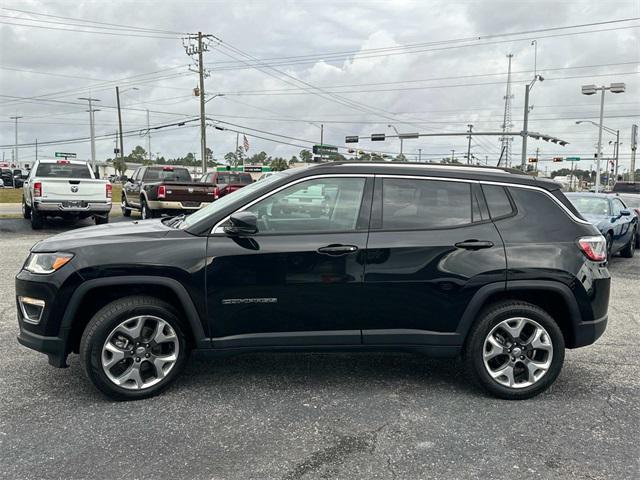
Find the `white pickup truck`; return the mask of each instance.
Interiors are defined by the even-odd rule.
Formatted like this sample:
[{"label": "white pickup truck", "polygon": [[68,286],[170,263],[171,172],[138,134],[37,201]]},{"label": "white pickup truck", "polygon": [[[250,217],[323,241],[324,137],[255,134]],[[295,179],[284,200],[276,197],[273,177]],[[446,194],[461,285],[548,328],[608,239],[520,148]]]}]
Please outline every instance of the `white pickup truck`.
[{"label": "white pickup truck", "polygon": [[46,217],[61,217],[71,220],[94,217],[96,225],[108,223],[109,215],[112,205],[112,184],[105,180],[95,179],[92,170],[85,161],[61,160],[40,160],[36,162],[23,186],[22,211],[25,219],[31,219],[32,229],[41,229]]}]

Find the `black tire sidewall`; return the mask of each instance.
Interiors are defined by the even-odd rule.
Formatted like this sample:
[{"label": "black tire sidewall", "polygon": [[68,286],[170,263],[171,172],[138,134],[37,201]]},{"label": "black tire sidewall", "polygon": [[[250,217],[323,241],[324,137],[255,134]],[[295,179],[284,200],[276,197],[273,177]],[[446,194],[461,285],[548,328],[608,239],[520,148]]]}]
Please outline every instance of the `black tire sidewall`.
[{"label": "black tire sidewall", "polygon": [[[168,387],[180,373],[184,366],[189,354],[188,347],[182,326],[178,319],[177,312],[168,304],[152,297],[136,296],[117,300],[107,305],[97,312],[86,327],[81,340],[80,351],[80,359],[85,373],[92,382],[102,393],[115,400],[133,400],[146,398],[156,395]],[[177,361],[169,374],[159,383],[142,391],[125,389],[114,384],[106,375],[101,364],[102,348],[109,334],[120,322],[138,315],[152,315],[161,318],[170,324],[176,333],[179,341],[179,352]]]},{"label": "black tire sidewall", "polygon": [[43,226],[44,218],[35,208],[31,210],[31,214],[30,216],[32,229],[41,229]]},{"label": "black tire sidewall", "polygon": [[[468,369],[480,386],[493,395],[500,398],[512,400],[531,398],[541,393],[552,385],[561,371],[564,361],[565,345],[562,333],[555,321],[542,309],[534,305],[518,301],[500,303],[484,311],[472,328],[465,346],[465,358]],[[515,317],[524,317],[532,320],[543,326],[550,336],[553,346],[553,353],[552,364],[544,377],[534,384],[528,387],[515,389],[502,386],[491,377],[485,368],[483,358],[484,341],[491,329],[504,320]]]}]

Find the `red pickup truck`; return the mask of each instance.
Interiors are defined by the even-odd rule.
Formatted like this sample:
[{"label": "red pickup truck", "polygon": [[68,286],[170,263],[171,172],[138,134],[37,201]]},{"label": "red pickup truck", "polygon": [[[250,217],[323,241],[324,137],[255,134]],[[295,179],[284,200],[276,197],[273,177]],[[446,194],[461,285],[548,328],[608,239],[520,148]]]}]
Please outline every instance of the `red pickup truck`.
[{"label": "red pickup truck", "polygon": [[121,203],[122,212],[124,216],[130,216],[133,209],[140,211],[143,219],[158,217],[164,213],[175,215],[185,213],[191,213],[213,201],[216,187],[212,184],[193,181],[189,172],[185,167],[171,166],[144,166],[138,168],[131,177],[127,179],[123,187]]},{"label": "red pickup truck", "polygon": [[253,183],[253,179],[249,173],[235,172],[210,172],[201,177],[200,182],[215,185],[214,195],[214,199],[218,199],[243,187]]}]

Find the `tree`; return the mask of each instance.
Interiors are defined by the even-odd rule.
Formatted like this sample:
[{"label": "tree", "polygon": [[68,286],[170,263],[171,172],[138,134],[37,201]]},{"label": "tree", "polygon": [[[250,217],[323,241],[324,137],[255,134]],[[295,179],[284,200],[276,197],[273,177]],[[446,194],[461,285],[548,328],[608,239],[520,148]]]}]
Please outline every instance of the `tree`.
[{"label": "tree", "polygon": [[407,160],[404,154],[398,154],[393,160],[393,161],[398,162],[406,162]]},{"label": "tree", "polygon": [[237,161],[237,156],[235,152],[229,152],[223,156],[226,162],[230,165],[235,165]]},{"label": "tree", "polygon": [[280,171],[285,170],[289,168],[289,166],[285,158],[277,157],[272,159],[270,163],[270,167],[272,171]]},{"label": "tree", "polygon": [[300,158],[302,162],[306,163],[310,163],[312,159],[312,155],[311,151],[304,149],[300,151]]},{"label": "tree", "polygon": [[299,162],[298,158],[294,155],[293,155],[289,161],[289,164],[290,166],[294,164]]},{"label": "tree", "polygon": [[139,145],[134,148],[130,154],[126,157],[128,161],[135,163],[140,163],[140,164],[144,163],[147,158],[147,153],[142,146]]}]

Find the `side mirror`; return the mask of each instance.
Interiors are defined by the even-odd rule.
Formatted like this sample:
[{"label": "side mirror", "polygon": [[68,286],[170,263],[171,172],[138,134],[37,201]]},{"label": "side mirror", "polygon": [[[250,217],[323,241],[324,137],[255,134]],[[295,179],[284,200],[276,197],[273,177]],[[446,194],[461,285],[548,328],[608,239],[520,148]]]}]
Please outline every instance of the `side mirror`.
[{"label": "side mirror", "polygon": [[629,216],[631,215],[631,211],[628,209],[622,209],[620,212],[620,216]]},{"label": "side mirror", "polygon": [[229,220],[229,224],[225,226],[223,230],[226,234],[231,236],[246,235],[252,235],[258,232],[257,223],[257,217],[254,213],[243,211],[241,212],[237,212],[231,215]]},{"label": "side mirror", "polygon": [[128,176],[123,176],[122,178],[122,182],[125,183],[134,181],[131,179],[133,178],[126,177]]}]

